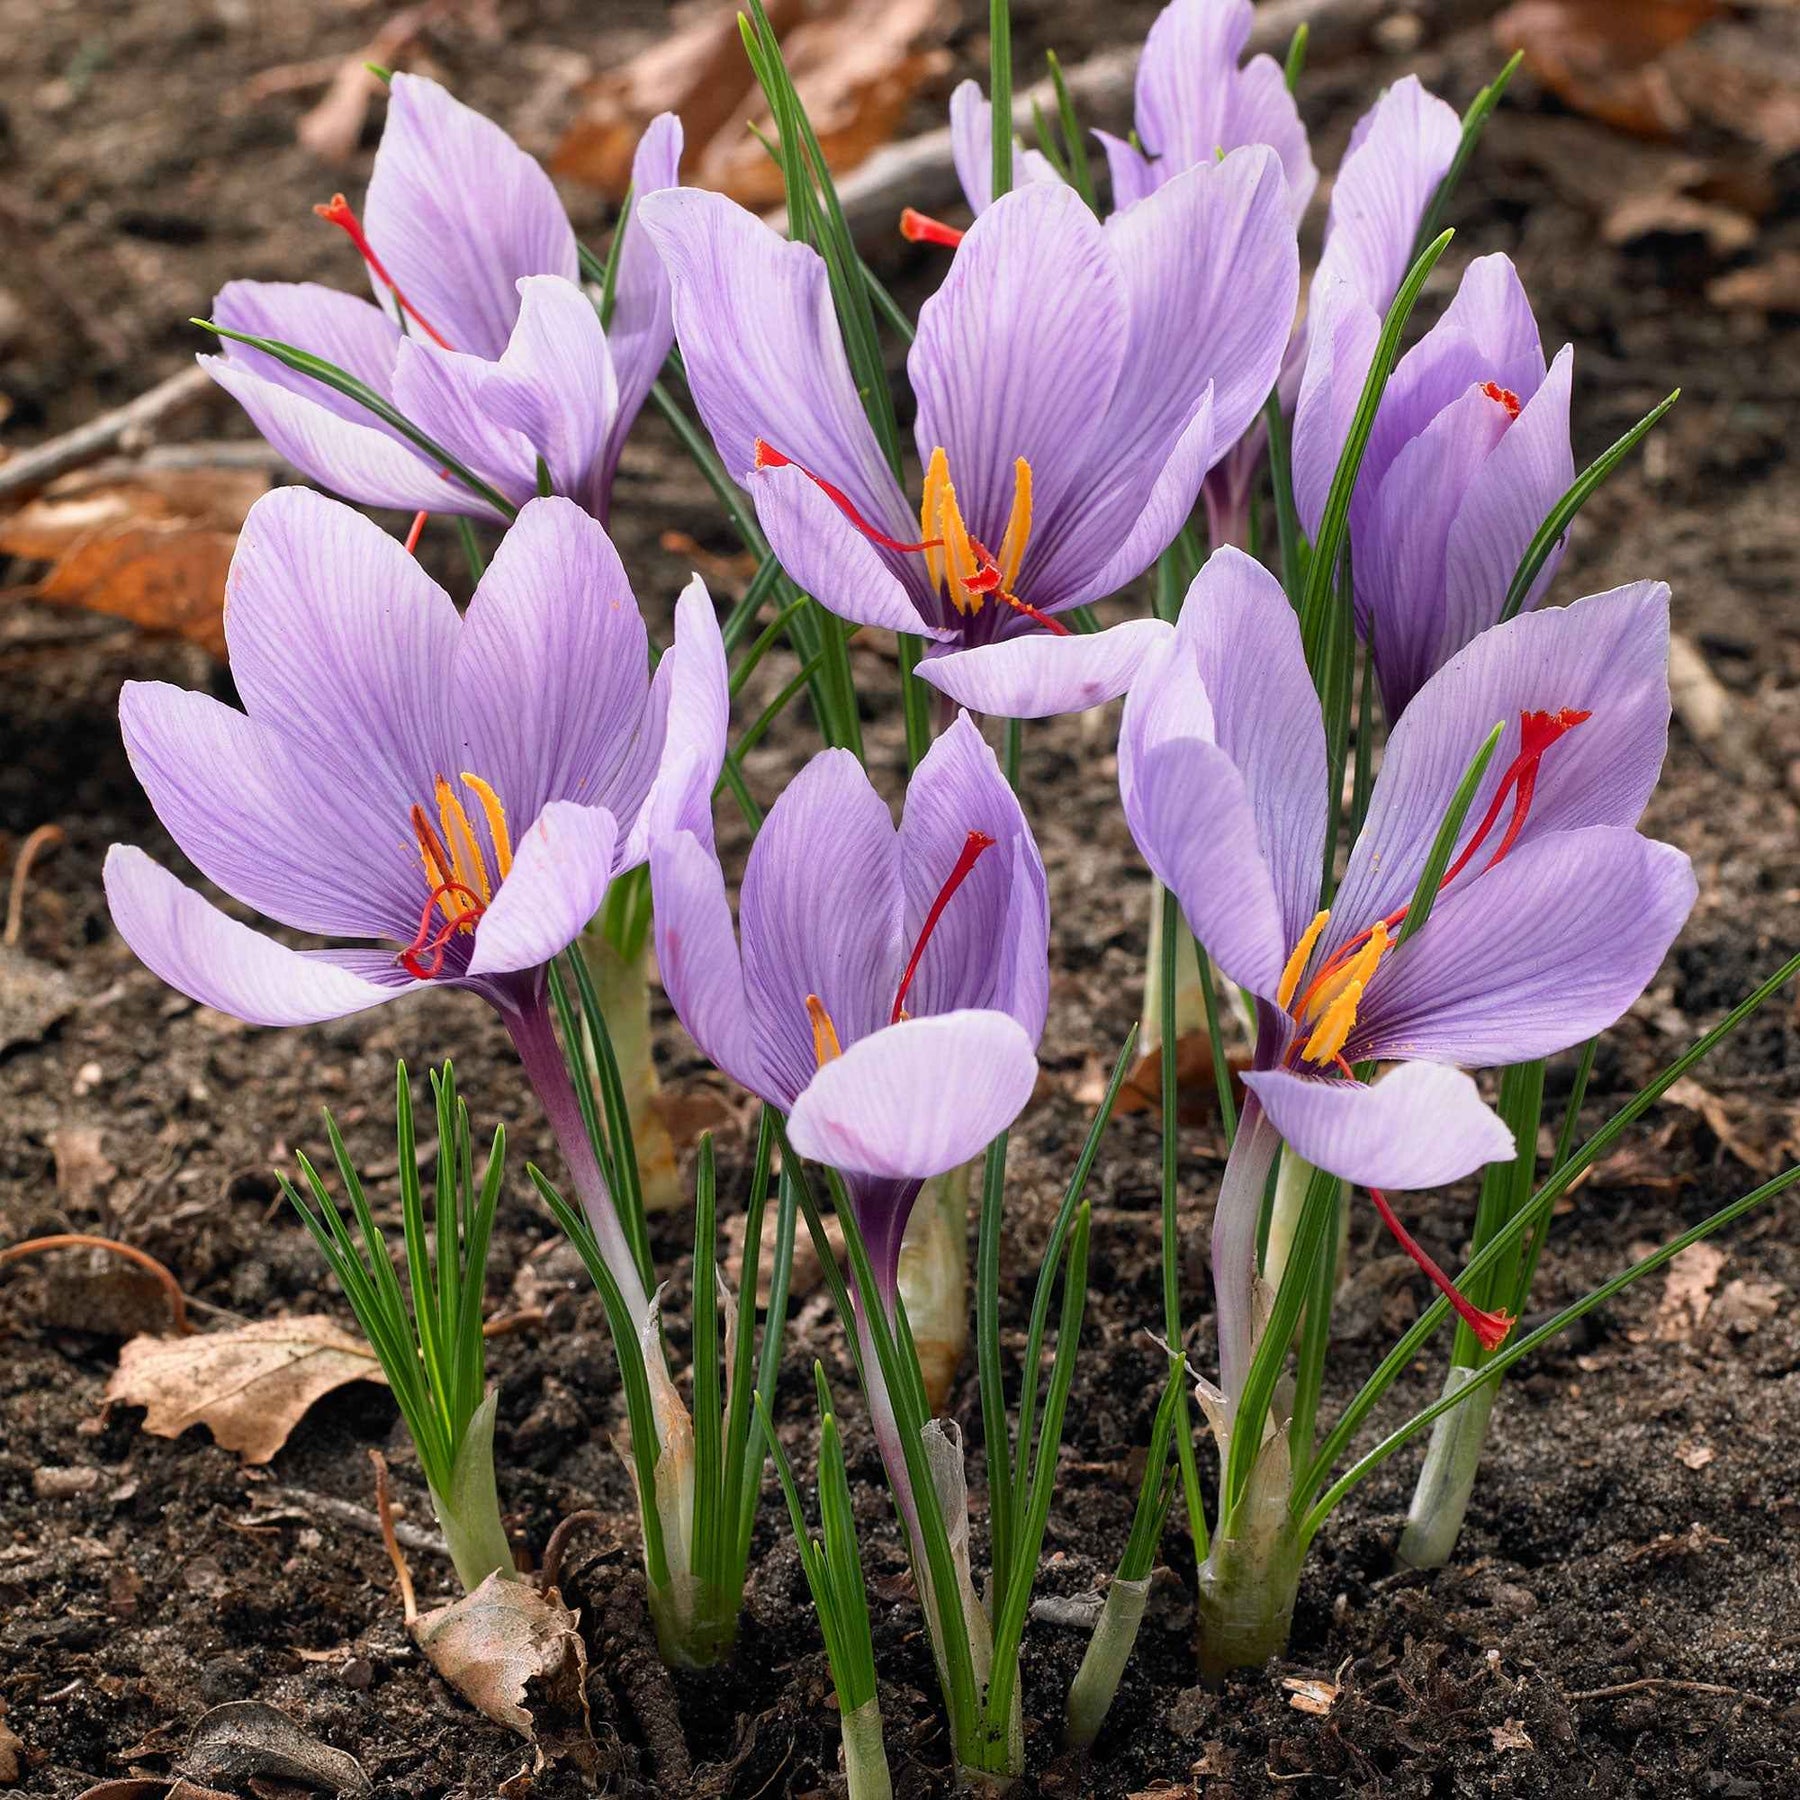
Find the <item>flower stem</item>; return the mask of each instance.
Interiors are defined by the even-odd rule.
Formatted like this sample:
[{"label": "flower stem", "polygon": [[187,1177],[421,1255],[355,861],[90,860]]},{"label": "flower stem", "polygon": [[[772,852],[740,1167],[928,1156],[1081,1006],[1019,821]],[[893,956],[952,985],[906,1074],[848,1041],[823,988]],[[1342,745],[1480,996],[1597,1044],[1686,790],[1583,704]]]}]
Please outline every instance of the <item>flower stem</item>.
[{"label": "flower stem", "polygon": [[842,1715],[840,1723],[849,1800],[890,1800],[892,1791],[889,1767],[885,1753],[879,1702],[872,1698],[851,1712]]},{"label": "flower stem", "polygon": [[1287,1520],[1285,1491],[1274,1491],[1270,1510],[1283,1515],[1277,1529],[1265,1533],[1256,1521],[1245,1535],[1231,1538],[1216,1535],[1208,1558],[1201,1570],[1196,1606],[1202,1679],[1215,1682],[1232,1669],[1258,1669],[1285,1650],[1291,1627],[1302,1556],[1297,1532]]},{"label": "flower stem", "polygon": [[1064,1742],[1075,1749],[1093,1745],[1103,1725],[1136,1642],[1151,1587],[1150,1577],[1134,1580],[1116,1578],[1109,1587],[1098,1622],[1068,1695]]},{"label": "flower stem", "polygon": [[[1404,1565],[1419,1569],[1439,1568],[1448,1561],[1461,1529],[1483,1455],[1489,1422],[1499,1383],[1492,1380],[1435,1421],[1425,1460],[1417,1481],[1398,1554]],[[1463,1389],[1479,1372],[1474,1366],[1452,1366],[1447,1372],[1443,1393],[1446,1399]]]}]

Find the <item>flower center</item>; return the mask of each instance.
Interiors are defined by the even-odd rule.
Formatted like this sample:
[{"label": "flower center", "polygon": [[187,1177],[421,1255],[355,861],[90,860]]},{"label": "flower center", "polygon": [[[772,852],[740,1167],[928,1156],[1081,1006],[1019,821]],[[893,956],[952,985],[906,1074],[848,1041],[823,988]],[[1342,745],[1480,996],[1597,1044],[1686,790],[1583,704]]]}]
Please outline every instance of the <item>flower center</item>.
[{"label": "flower center", "polygon": [[755,441],[755,468],[795,467],[826,494],[860,534],[883,548],[902,555],[923,554],[932,586],[962,615],[974,616],[989,597],[1006,605],[1056,635],[1069,635],[1068,628],[1015,593],[1032,526],[1032,467],[1026,458],[1015,459],[1013,498],[997,555],[969,533],[951,480],[947,453],[941,446],[933,450],[923,484],[920,519],[921,539],[915,543],[898,540],[871,523],[842,489],[759,438]]},{"label": "flower center", "polygon": [[[1343,1067],[1342,1054],[1356,1021],[1358,1007],[1369,980],[1397,939],[1411,902],[1348,939],[1328,960],[1302,991],[1299,985],[1330,916],[1329,908],[1317,914],[1303,933],[1281,974],[1276,1000],[1300,1025],[1313,1027],[1303,1043],[1296,1040],[1298,1058],[1322,1067]],[[1510,819],[1482,871],[1493,869],[1511,852],[1526,822],[1534,797],[1540,765],[1549,748],[1592,715],[1587,711],[1564,708],[1553,714],[1540,711],[1520,713],[1520,749],[1504,774],[1481,821],[1445,873],[1436,891],[1441,894],[1465,872],[1511,802]]]},{"label": "flower center", "polygon": [[1510,421],[1516,421],[1521,411],[1521,401],[1516,393],[1491,380],[1481,384],[1481,391],[1491,400],[1505,408]]},{"label": "flower center", "polygon": [[[889,1022],[896,1025],[909,1017],[903,1006],[926,949],[954,895],[970,875],[981,856],[998,840],[979,830],[971,829],[952,869],[928,909],[896,991]],[[816,1064],[820,1069],[843,1053],[833,1019],[817,994],[807,996],[806,1008],[811,1026]]]},{"label": "flower center", "polygon": [[465,772],[460,779],[474,796],[487,825],[495,872],[491,874],[487,854],[463,800],[442,775],[436,779],[434,795],[438,815],[435,825],[424,806],[415,804],[409,817],[419,847],[428,891],[415,938],[397,960],[415,979],[428,980],[441,974],[449,942],[459,933],[472,934],[500,882],[511,872],[513,854],[505,811],[494,789],[484,779]]},{"label": "flower center", "polygon": [[424,333],[443,349],[450,350],[454,347],[423,315],[401,290],[371,246],[363,227],[342,193],[336,193],[328,204],[315,205],[313,210],[317,216],[344,230],[377,280],[388,289],[399,309],[414,321]]}]

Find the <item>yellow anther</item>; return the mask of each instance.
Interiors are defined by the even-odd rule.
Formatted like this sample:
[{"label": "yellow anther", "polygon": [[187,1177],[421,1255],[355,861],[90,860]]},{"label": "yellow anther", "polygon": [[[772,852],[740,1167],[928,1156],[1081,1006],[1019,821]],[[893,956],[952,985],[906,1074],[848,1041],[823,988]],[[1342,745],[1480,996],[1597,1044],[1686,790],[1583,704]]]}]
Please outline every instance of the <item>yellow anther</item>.
[{"label": "yellow anther", "polygon": [[1032,525],[1033,472],[1029,462],[1021,456],[1015,460],[1015,480],[1013,500],[999,551],[1002,588],[1009,593],[1015,592]]},{"label": "yellow anther", "polygon": [[1284,1009],[1289,1007],[1311,954],[1330,917],[1329,908],[1317,913],[1303,933],[1281,974],[1276,995],[1277,1004]]},{"label": "yellow anther", "polygon": [[505,811],[499,798],[490,784],[478,776],[464,772],[460,779],[475,795],[484,813],[495,853],[499,879],[504,880],[511,871],[513,854]]},{"label": "yellow anther", "polygon": [[459,798],[447,780],[441,776],[436,779],[435,793],[444,840],[452,860],[452,879],[479,896],[483,906],[492,898],[492,888],[488,870],[472,824]]},{"label": "yellow anther", "polygon": [[843,1054],[831,1016],[816,995],[808,995],[806,1005],[812,1029],[816,1062],[820,1069]]},{"label": "yellow anther", "polygon": [[926,550],[927,568],[935,587],[947,590],[952,603],[960,612],[972,614],[980,609],[984,596],[968,589],[967,578],[977,573],[979,566],[956,497],[946,452],[941,446],[933,451],[923,483],[921,510],[921,538],[928,542],[938,541],[940,547]]},{"label": "yellow anther", "polygon": [[1317,1020],[1331,1007],[1349,984],[1366,985],[1390,946],[1390,940],[1385,924],[1377,923],[1366,943],[1345,963],[1317,982],[1303,998],[1303,1015],[1308,1020]]},{"label": "yellow anther", "polygon": [[1355,1024],[1357,1009],[1364,989],[1361,980],[1351,980],[1339,990],[1304,1046],[1303,1056],[1316,1064],[1329,1064],[1341,1053]]}]

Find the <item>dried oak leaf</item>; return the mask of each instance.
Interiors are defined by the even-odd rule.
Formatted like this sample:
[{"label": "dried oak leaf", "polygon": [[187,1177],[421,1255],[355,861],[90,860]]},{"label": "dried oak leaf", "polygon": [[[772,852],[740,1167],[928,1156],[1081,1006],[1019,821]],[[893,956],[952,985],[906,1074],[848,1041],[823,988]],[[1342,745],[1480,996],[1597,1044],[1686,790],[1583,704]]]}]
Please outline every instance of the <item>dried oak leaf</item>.
[{"label": "dried oak leaf", "polygon": [[109,1402],[146,1407],[145,1429],[155,1435],[176,1438],[192,1425],[207,1424],[219,1446],[240,1453],[248,1464],[268,1463],[314,1402],[354,1380],[384,1380],[370,1347],[320,1315],[262,1320],[222,1332],[175,1338],[140,1335],[125,1344],[105,1395]]},{"label": "dried oak leaf", "polygon": [[[769,116],[744,54],[735,4],[704,7],[680,30],[589,85],[583,108],[552,157],[552,170],[622,200],[629,184],[632,155],[645,125],[659,112],[675,111],[682,120],[687,148],[686,180],[718,189],[749,206],[775,205],[782,199],[781,175],[748,128],[752,124],[771,136]],[[777,0],[767,9],[798,91],[833,173],[850,169],[893,136],[915,92],[948,65],[943,51],[929,45],[950,23],[946,0],[829,0],[811,9],[800,0]]]},{"label": "dried oak leaf", "polygon": [[0,520],[0,552],[51,565],[30,593],[37,599],[121,617],[149,631],[184,637],[223,659],[225,578],[244,516],[269,483],[261,471],[223,468],[121,471],[117,464],[66,476]]},{"label": "dried oak leaf", "polygon": [[128,1777],[98,1783],[83,1792],[76,1800],[235,1800],[217,1789],[199,1786],[181,1777]]},{"label": "dried oak leaf", "polygon": [[1677,1254],[1669,1263],[1655,1319],[1654,1334],[1659,1341],[1690,1341],[1704,1320],[1717,1282],[1726,1261],[1726,1253],[1708,1242],[1695,1243]]},{"label": "dried oak leaf", "polygon": [[277,1708],[257,1700],[240,1700],[216,1706],[202,1716],[180,1764],[203,1782],[237,1789],[268,1778],[331,1794],[365,1796],[372,1788],[357,1759],[309,1735]]},{"label": "dried oak leaf", "polygon": [[557,1598],[528,1583],[491,1574],[471,1594],[418,1617],[410,1627],[416,1643],[437,1672],[485,1716],[536,1742],[539,1720],[527,1705],[528,1691],[538,1714],[577,1721],[580,1734],[587,1733],[588,1719],[585,1692],[587,1661],[576,1615]]}]

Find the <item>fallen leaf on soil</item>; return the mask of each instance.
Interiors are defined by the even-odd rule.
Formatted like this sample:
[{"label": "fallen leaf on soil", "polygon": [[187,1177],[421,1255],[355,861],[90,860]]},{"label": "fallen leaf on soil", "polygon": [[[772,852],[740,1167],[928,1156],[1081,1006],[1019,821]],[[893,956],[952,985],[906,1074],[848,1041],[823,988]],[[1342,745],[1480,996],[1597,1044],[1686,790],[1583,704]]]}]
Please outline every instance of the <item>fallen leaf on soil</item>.
[{"label": "fallen leaf on soil", "polygon": [[22,1740],[0,1719],[0,1785],[14,1785],[21,1777],[24,1746]]},{"label": "fallen leaf on soil", "polygon": [[54,1161],[57,1192],[67,1210],[85,1211],[93,1207],[101,1192],[118,1172],[103,1154],[101,1129],[95,1126],[66,1126],[52,1133],[48,1140]]},{"label": "fallen leaf on soil", "polygon": [[136,1777],[102,1782],[84,1791],[76,1800],[235,1800],[217,1789],[199,1786],[183,1778],[151,1778]]},{"label": "fallen leaf on soil", "polygon": [[1602,240],[1612,246],[1626,245],[1659,235],[1703,238],[1713,257],[1728,258],[1748,248],[1758,233],[1755,219],[1733,207],[1704,199],[1672,185],[1626,196],[1609,209],[1602,223]]},{"label": "fallen leaf on soil", "polygon": [[1753,1173],[1766,1176],[1782,1166],[1781,1146],[1767,1148],[1752,1141],[1744,1128],[1745,1122],[1738,1109],[1725,1099],[1708,1091],[1692,1078],[1683,1077],[1668,1089],[1666,1099],[1699,1116],[1727,1152]]},{"label": "fallen leaf on soil", "polygon": [[1678,1253],[1670,1262],[1655,1319],[1654,1334],[1659,1341],[1689,1341],[1705,1319],[1711,1297],[1726,1260],[1726,1253],[1710,1243],[1700,1242]]},{"label": "fallen leaf on soil", "polygon": [[1691,1471],[1698,1472],[1710,1465],[1716,1458],[1716,1452],[1711,1446],[1703,1444],[1685,1444],[1677,1450],[1677,1460]]},{"label": "fallen leaf on soil", "polygon": [[[682,29],[589,86],[581,113],[556,149],[551,169],[621,200],[629,184],[632,155],[645,125],[660,111],[674,110],[684,122],[689,183],[720,189],[747,206],[773,206],[783,198],[779,171],[748,128],[752,123],[772,137],[772,125],[742,47],[735,4],[705,7]],[[798,0],[779,0],[767,8],[798,92],[834,174],[853,167],[892,137],[917,89],[948,67],[945,52],[929,44],[948,27],[950,11],[944,0],[826,0],[811,11]]]},{"label": "fallen leaf on soil", "polygon": [[1691,117],[1661,60],[1664,53],[1690,36],[1718,12],[1717,0],[1520,0],[1493,21],[1493,35],[1502,48],[1523,50],[1527,69],[1571,107],[1638,136],[1673,135],[1687,126]]},{"label": "fallen leaf on soil", "polygon": [[277,1708],[256,1700],[240,1700],[216,1706],[201,1717],[182,1761],[187,1771],[202,1781],[238,1788],[260,1778],[297,1781],[327,1793],[364,1796],[372,1789],[357,1759],[310,1736]]},{"label": "fallen leaf on soil", "polygon": [[1534,1744],[1520,1720],[1509,1718],[1499,1726],[1490,1728],[1490,1736],[1493,1749],[1500,1753],[1534,1749]]},{"label": "fallen leaf on soil", "polygon": [[1710,1310],[1709,1318],[1713,1331],[1740,1337],[1750,1335],[1781,1310],[1781,1298],[1787,1291],[1782,1283],[1770,1280],[1749,1280],[1738,1278],[1727,1283]]},{"label": "fallen leaf on soil", "polygon": [[[1184,1125],[1201,1125],[1217,1118],[1218,1106],[1210,1037],[1202,1030],[1179,1034],[1176,1044],[1176,1072],[1179,1122]],[[1161,1047],[1153,1047],[1143,1053],[1123,1085],[1113,1109],[1117,1117],[1161,1108]],[[1242,1074],[1249,1067],[1248,1058],[1236,1054],[1228,1058],[1236,1102],[1243,1103]]]},{"label": "fallen leaf on soil", "polygon": [[41,1041],[50,1028],[75,1009],[78,997],[72,983],[60,970],[13,947],[0,945],[0,1051]]},{"label": "fallen leaf on soil", "polygon": [[120,473],[117,464],[66,476],[0,521],[0,552],[52,565],[30,592],[34,598],[117,616],[148,630],[183,637],[224,658],[223,613],[225,578],[238,533],[250,506],[269,486],[264,472],[240,469],[165,469]]},{"label": "fallen leaf on soil", "polygon": [[473,1593],[415,1619],[411,1634],[436,1671],[484,1715],[534,1741],[538,1734],[533,1712],[526,1707],[527,1687],[535,1685],[538,1709],[586,1722],[586,1655],[575,1612],[530,1583],[490,1574]]},{"label": "fallen leaf on soil", "polygon": [[1283,1677],[1282,1685],[1289,1695],[1290,1707],[1315,1716],[1323,1717],[1329,1715],[1339,1697],[1340,1689],[1335,1682],[1321,1678]]},{"label": "fallen leaf on soil", "polygon": [[105,1395],[109,1402],[147,1407],[144,1428],[153,1434],[173,1438],[195,1424],[209,1425],[219,1446],[239,1452],[248,1464],[268,1463],[309,1408],[321,1397],[354,1380],[383,1380],[377,1359],[366,1345],[320,1315],[261,1320],[223,1332],[177,1338],[140,1336],[126,1343]]},{"label": "fallen leaf on soil", "polygon": [[1800,313],[1800,251],[1784,248],[1766,260],[1722,275],[1707,284],[1707,299],[1721,309],[1773,313]]}]

